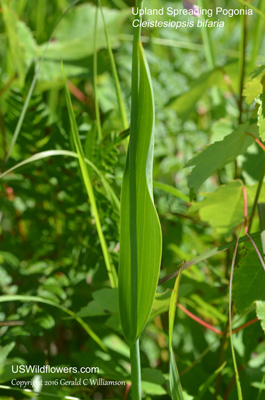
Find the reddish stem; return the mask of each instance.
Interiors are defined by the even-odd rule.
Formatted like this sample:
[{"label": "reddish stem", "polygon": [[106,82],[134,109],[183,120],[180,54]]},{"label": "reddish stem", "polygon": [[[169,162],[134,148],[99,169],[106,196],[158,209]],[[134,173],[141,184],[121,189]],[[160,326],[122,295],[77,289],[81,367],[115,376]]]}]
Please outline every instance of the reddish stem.
[{"label": "reddish stem", "polygon": [[211,330],[217,334],[222,336],[223,334],[223,332],[222,332],[211,325],[207,323],[198,317],[193,314],[183,306],[180,304],[178,304],[178,307],[186,314],[192,319],[201,325]]},{"label": "reddish stem", "polygon": [[262,142],[251,133],[250,132],[246,132],[246,134],[252,137],[256,142],[263,150],[264,151],[265,151],[265,147]]},{"label": "reddish stem", "polygon": [[84,104],[87,104],[87,98],[73,83],[69,80],[67,80],[67,84],[70,92],[81,102]]},{"label": "reddish stem", "polygon": [[127,383],[125,390],[125,391],[124,395],[123,400],[127,400],[129,392],[131,387],[131,383]]},{"label": "reddish stem", "polygon": [[[224,333],[208,323],[203,320],[192,313],[183,306],[184,305],[178,304],[178,306],[185,314],[198,323],[208,329],[221,336],[225,335],[224,334]],[[246,323],[239,327],[234,329],[232,332],[233,334],[238,332],[243,329],[257,322],[259,320],[256,318]]]},{"label": "reddish stem", "polygon": [[245,328],[257,322],[258,320],[258,318],[254,318],[256,319],[251,320],[239,327],[234,329],[234,330],[231,332],[236,333]]}]

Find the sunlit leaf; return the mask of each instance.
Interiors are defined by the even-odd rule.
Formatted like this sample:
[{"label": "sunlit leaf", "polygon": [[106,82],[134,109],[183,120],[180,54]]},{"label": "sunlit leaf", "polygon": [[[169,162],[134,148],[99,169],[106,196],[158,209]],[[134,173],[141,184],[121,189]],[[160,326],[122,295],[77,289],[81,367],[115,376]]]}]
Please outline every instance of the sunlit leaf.
[{"label": "sunlit leaf", "polygon": [[153,137],[154,111],[154,103],[150,76],[146,59],[141,44],[138,48],[140,70],[140,81],[137,106],[137,123],[136,130],[131,132],[129,151],[123,179],[121,202],[120,260],[119,275],[119,299],[121,323],[125,337],[131,344],[135,341],[143,329],[148,319],[153,303],[158,280],[161,256],[161,228],[153,202],[152,187]]}]

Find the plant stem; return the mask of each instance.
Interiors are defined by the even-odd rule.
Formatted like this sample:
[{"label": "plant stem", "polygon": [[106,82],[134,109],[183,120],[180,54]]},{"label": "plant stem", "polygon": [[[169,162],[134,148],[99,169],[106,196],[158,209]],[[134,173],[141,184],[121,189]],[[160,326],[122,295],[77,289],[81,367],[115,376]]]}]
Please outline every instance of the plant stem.
[{"label": "plant stem", "polygon": [[265,203],[259,203],[258,206],[259,220],[260,224],[261,240],[262,244],[263,254],[264,260],[265,258]]},{"label": "plant stem", "polygon": [[237,387],[238,399],[241,400],[243,399],[241,386],[239,376],[237,365],[233,344],[232,319],[232,286],[234,270],[237,252],[242,225],[241,226],[241,227],[237,240],[233,256],[230,279],[229,288],[229,326],[230,340],[232,356],[233,361]]},{"label": "plant stem", "polygon": [[242,123],[243,105],[243,93],[245,77],[246,61],[246,56],[247,34],[247,15],[242,15],[241,18],[241,35],[240,50],[239,71],[240,71],[239,78],[240,79],[239,84],[239,124]]},{"label": "plant stem", "polygon": [[117,96],[119,107],[123,130],[126,130],[128,127],[128,123],[125,106],[121,90],[118,74],[117,70],[113,53],[111,47],[111,45],[108,33],[103,10],[101,4],[100,0],[99,0],[99,4],[104,27],[105,36],[107,44],[108,52],[109,55],[112,72],[115,83],[116,94]]},{"label": "plant stem", "polygon": [[98,15],[98,2],[97,2],[95,18],[94,33],[94,45],[93,66],[93,80],[94,92],[95,108],[96,120],[98,135],[99,140],[103,139],[102,138],[102,133],[100,117],[100,113],[98,100],[97,81],[97,35]]},{"label": "plant stem", "polygon": [[[253,70],[256,63],[260,48],[260,46],[262,39],[264,23],[264,21],[261,15],[259,14],[258,13],[256,21],[255,30],[253,38],[253,46],[251,58],[250,67],[250,71],[252,71]],[[258,7],[264,14],[265,8],[265,0],[260,0]]]},{"label": "plant stem", "polygon": [[132,400],[140,400],[141,398],[141,372],[140,357],[139,342],[139,338],[138,338],[135,343],[131,345],[130,349],[131,365],[131,375],[132,389],[131,387],[132,393]]},{"label": "plant stem", "polygon": [[259,198],[262,186],[265,174],[265,164],[264,164],[262,172],[260,178],[257,190],[254,201],[252,208],[252,209],[249,221],[248,230],[249,234],[251,231],[251,229],[253,221],[255,214],[255,213]]}]

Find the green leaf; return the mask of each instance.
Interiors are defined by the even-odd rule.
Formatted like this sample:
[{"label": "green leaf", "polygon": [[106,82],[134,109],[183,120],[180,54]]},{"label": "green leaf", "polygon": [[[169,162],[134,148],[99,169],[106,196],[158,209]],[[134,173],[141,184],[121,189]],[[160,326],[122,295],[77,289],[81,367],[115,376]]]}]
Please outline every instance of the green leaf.
[{"label": "green leaf", "polygon": [[254,142],[252,137],[246,134],[246,132],[253,133],[256,137],[258,134],[258,130],[256,125],[250,125],[246,124],[242,125],[235,131],[228,135],[221,141],[219,141],[207,146],[204,150],[195,155],[184,167],[194,167],[188,179],[188,186],[192,191],[197,192],[203,182],[217,170],[222,168],[227,164],[233,162],[236,158],[238,156],[245,153],[248,147]]},{"label": "green leaf", "polygon": [[196,204],[194,208],[199,208],[199,215],[201,220],[206,222],[216,229],[218,233],[228,235],[232,233],[233,229],[243,221],[244,217],[244,203],[242,191],[243,185],[241,181],[237,180],[221,186],[214,192],[206,194],[206,198],[200,203]]},{"label": "green leaf", "polygon": [[67,84],[66,77],[63,71],[66,96],[66,100],[68,112],[69,117],[71,126],[71,132],[78,156],[79,163],[83,179],[91,205],[93,212],[96,224],[96,226],[104,258],[106,267],[108,274],[111,286],[113,287],[117,287],[117,274],[110,255],[105,238],[103,232],[100,219],[92,185],[91,182],[89,171],[87,167],[83,149],[81,143],[73,109],[71,101],[71,96]]},{"label": "green leaf", "polygon": [[156,188],[168,193],[169,193],[175,196],[188,203],[189,201],[189,197],[184,194],[174,187],[170,185],[162,183],[163,182],[154,181],[154,188]]},{"label": "green leaf", "polygon": [[263,329],[265,333],[265,301],[257,301],[256,304],[256,311],[257,317],[261,322],[262,329]]},{"label": "green leaf", "polygon": [[197,102],[200,98],[209,88],[216,86],[226,91],[227,87],[224,77],[225,74],[235,76],[237,73],[237,66],[235,62],[224,67],[220,67],[206,72],[193,81],[190,89],[180,95],[170,103],[170,107],[177,111],[179,117],[184,119],[188,117],[188,116],[194,108]]},{"label": "green leaf", "polygon": [[179,291],[182,268],[181,268],[177,277],[175,281],[175,284],[171,295],[169,309],[169,354],[170,352],[169,361],[170,382],[170,386],[171,398],[174,400],[183,400],[183,394],[181,384],[177,367],[173,350],[172,345],[172,340],[174,324]]},{"label": "green leaf", "polygon": [[259,104],[258,113],[258,119],[259,135],[262,140],[265,140],[265,92],[263,92],[256,100],[257,104]]},{"label": "green leaf", "polygon": [[11,342],[5,346],[1,346],[0,349],[0,365],[4,364],[5,361],[11,351],[12,351],[16,344],[15,342]]},{"label": "green leaf", "polygon": [[247,83],[245,88],[243,94],[246,98],[246,102],[250,105],[259,95],[263,93],[264,89],[264,85],[263,81],[265,74],[265,66],[257,66],[252,73],[249,82]]},{"label": "green leaf", "polygon": [[[206,222],[215,229],[220,234],[227,235],[231,234],[236,226],[243,222],[244,218],[244,202],[242,189],[244,184],[239,180],[236,181],[232,181],[225,185],[219,186],[218,189],[214,192],[203,194],[206,198],[201,202],[195,203],[190,210],[192,212],[198,209],[201,220]],[[246,188],[248,208],[248,215],[250,215],[257,189],[257,185],[251,185],[244,187]],[[260,196],[261,198],[265,196],[265,186],[262,185]]]},{"label": "green leaf", "polygon": [[200,400],[203,398],[207,391],[215,380],[219,373],[222,371],[226,364],[226,362],[224,362],[220,367],[213,372],[206,381],[205,383],[204,383],[200,386],[198,396],[194,399],[198,400]]},{"label": "green leaf", "polygon": [[144,52],[141,43],[138,47],[139,73],[139,89],[137,101],[137,116],[136,127],[131,129],[130,143],[122,185],[121,206],[120,251],[119,282],[119,298],[121,323],[125,337],[130,343],[134,343],[143,329],[147,321],[153,305],[160,268],[162,240],[160,224],[153,201],[152,190],[152,173],[153,151],[154,102],[150,74]]},{"label": "green leaf", "polygon": [[[258,300],[262,300],[265,301],[265,293],[264,289],[265,285],[265,274],[261,264],[257,255],[254,249],[250,243],[247,243],[243,248],[240,253],[240,257],[239,261],[238,268],[235,269],[233,283],[233,297],[235,304],[236,310],[239,314],[243,313],[252,307],[254,302]],[[262,252],[261,242],[259,238],[255,241],[260,252]]]},{"label": "green leaf", "polygon": [[104,288],[93,293],[94,300],[87,305],[87,306],[82,308],[75,316],[82,317],[82,318],[87,317],[103,315],[107,315],[111,313],[118,313],[118,293],[117,289]]},{"label": "green leaf", "polygon": [[[90,4],[84,4],[74,8],[73,10],[66,15],[54,35],[55,41],[51,43],[45,57],[47,59],[60,61],[62,58],[64,61],[77,60],[82,59],[93,54],[94,50],[93,45],[93,40],[90,39],[94,37],[94,23],[96,12],[96,7]],[[113,48],[119,44],[119,39],[118,39],[121,28],[123,22],[129,14],[131,10],[114,10],[107,8],[103,8],[106,24],[111,45]],[[97,34],[97,50],[108,47],[107,46],[105,35],[103,18],[99,16]],[[39,54],[41,54],[46,46],[46,43],[45,43],[39,47]]]}]

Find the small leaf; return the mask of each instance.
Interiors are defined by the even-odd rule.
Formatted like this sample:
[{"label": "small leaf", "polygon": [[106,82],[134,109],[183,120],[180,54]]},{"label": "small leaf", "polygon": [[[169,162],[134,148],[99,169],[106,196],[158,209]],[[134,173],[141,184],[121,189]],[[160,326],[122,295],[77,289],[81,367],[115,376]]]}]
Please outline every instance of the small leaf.
[{"label": "small leaf", "polygon": [[265,66],[260,65],[255,68],[251,75],[249,82],[247,83],[244,91],[243,94],[246,98],[246,102],[250,105],[259,95],[263,93],[264,89],[264,87],[262,81],[265,74]]},{"label": "small leaf", "polygon": [[256,100],[257,104],[259,104],[258,115],[258,119],[259,135],[262,140],[265,140],[265,92],[263,92]]}]

